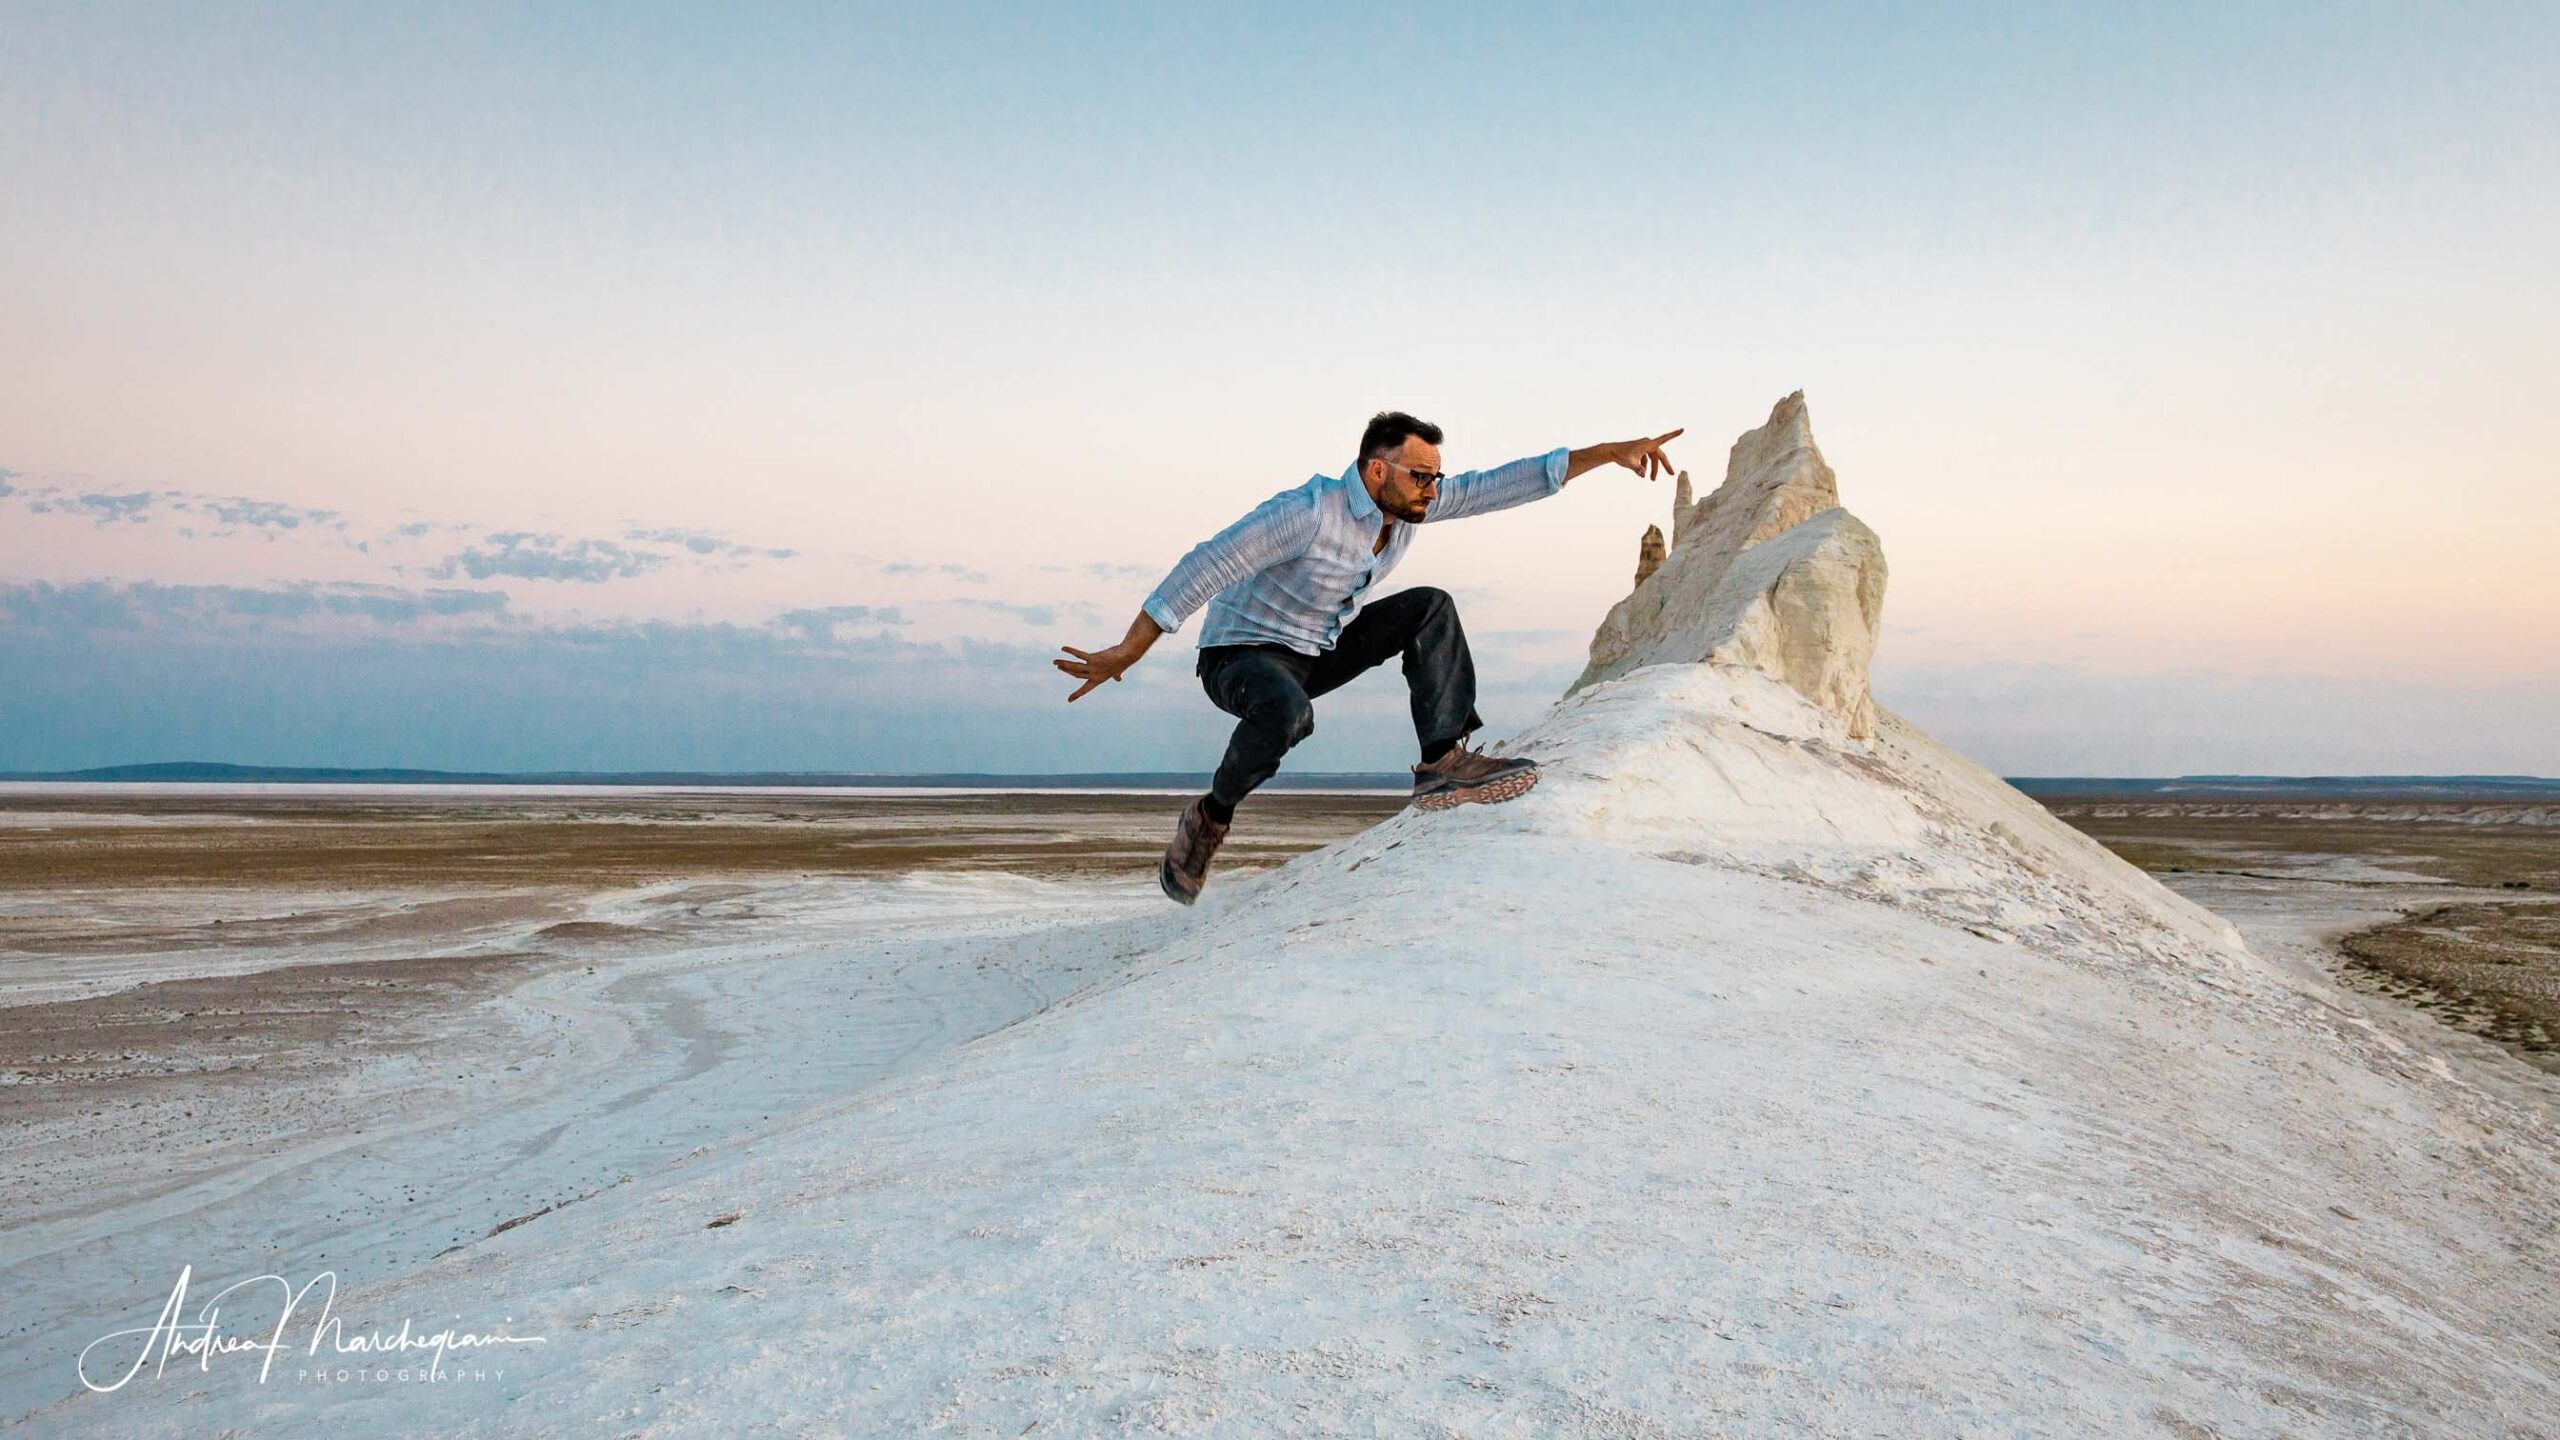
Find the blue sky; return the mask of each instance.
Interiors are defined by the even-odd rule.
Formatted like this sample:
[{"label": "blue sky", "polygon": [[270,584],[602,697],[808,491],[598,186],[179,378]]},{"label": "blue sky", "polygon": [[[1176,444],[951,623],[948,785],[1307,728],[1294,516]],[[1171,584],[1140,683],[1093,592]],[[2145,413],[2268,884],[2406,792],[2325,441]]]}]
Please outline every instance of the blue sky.
[{"label": "blue sky", "polygon": [[[473,767],[1205,768],[1224,738],[1177,637],[1129,682],[1066,710],[1045,656],[1108,641],[1180,551],[1275,489],[1340,466],[1365,414],[1395,404],[1442,421],[1459,465],[1687,424],[1686,466],[1711,486],[1728,440],[1803,387],[1848,504],[1882,534],[1894,569],[1877,684],[1884,701],[2007,772],[2560,770],[2559,476],[2560,20],[2550,6],[2464,6],[1459,8],[653,7],[95,7],[13,4],[0,39],[0,625],[0,769],[174,758]],[[1428,535],[1398,578],[1459,593],[1505,729],[1561,688],[1666,495],[1596,475],[1542,506]],[[1406,764],[1391,676],[1346,691],[1300,759],[1330,769]]]}]

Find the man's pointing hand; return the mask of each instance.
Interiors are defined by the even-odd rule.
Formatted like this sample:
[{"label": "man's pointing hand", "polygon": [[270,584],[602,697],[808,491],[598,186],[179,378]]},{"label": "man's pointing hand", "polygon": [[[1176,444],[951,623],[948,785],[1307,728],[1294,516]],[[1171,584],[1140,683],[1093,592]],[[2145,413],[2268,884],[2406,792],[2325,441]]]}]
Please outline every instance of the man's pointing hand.
[{"label": "man's pointing hand", "polygon": [[1618,454],[1614,458],[1618,464],[1635,471],[1649,480],[1673,473],[1674,467],[1662,447],[1669,441],[1684,433],[1685,426],[1650,439],[1636,439],[1620,443]]},{"label": "man's pointing hand", "polygon": [[1602,464],[1615,463],[1635,471],[1649,480],[1674,473],[1674,466],[1662,447],[1685,432],[1683,427],[1649,439],[1642,438],[1575,449],[1569,453],[1566,479],[1570,479]]}]

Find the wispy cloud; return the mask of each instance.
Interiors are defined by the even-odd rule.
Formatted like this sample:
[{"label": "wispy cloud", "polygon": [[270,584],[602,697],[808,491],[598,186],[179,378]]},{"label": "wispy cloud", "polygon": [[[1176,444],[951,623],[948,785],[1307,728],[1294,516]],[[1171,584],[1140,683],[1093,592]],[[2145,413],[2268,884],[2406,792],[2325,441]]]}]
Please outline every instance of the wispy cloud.
[{"label": "wispy cloud", "polygon": [[68,636],[99,630],[173,629],[202,634],[321,619],[351,620],[377,626],[399,626],[455,617],[494,621],[506,617],[507,597],[498,590],[435,589],[415,590],[380,585],[303,583],[265,587],[91,581],[65,585],[37,583],[0,586],[0,621],[22,631]]},{"label": "wispy cloud", "polygon": [[[0,472],[11,478],[0,484],[0,497],[20,497],[31,514],[63,514],[87,519],[97,526],[149,524],[168,517],[205,522],[218,536],[242,529],[268,531],[326,527],[343,531],[346,526],[338,512],[244,497],[210,495],[175,489],[117,491],[60,484],[22,485],[13,482],[27,478],[21,472]],[[199,532],[189,524],[180,532],[191,537]]]},{"label": "wispy cloud", "polygon": [[452,578],[457,572],[479,581],[499,577],[592,584],[637,576],[663,567],[670,558],[663,554],[629,549],[610,541],[568,538],[554,534],[511,531],[488,535],[485,545],[475,545],[447,558],[429,573],[437,578]]},{"label": "wispy cloud", "polygon": [[825,607],[797,609],[785,612],[771,622],[776,628],[797,633],[811,644],[835,644],[839,626],[860,624],[896,627],[907,623],[898,608],[849,604]]},{"label": "wispy cloud", "polygon": [[71,494],[49,488],[29,492],[29,508],[34,513],[60,513],[82,516],[101,526],[122,523],[140,524],[149,519],[159,496],[151,492],[132,492],[120,494],[97,492]]},{"label": "wispy cloud", "polygon": [[1046,564],[1039,568],[1049,573],[1069,573],[1086,575],[1099,580],[1117,583],[1130,583],[1150,581],[1160,578],[1165,568],[1134,564],[1120,564],[1096,562],[1079,565]]},{"label": "wispy cloud", "polygon": [[[596,583],[648,573],[680,559],[719,565],[734,571],[756,562],[790,560],[800,553],[790,548],[751,545],[734,541],[712,530],[626,525],[620,541],[521,531],[492,532],[446,560],[433,574],[446,577],[458,572],[482,579],[495,577]],[[438,531],[469,535],[476,527],[415,522],[398,527],[392,534],[406,540]]]},{"label": "wispy cloud", "polygon": [[881,566],[882,573],[898,577],[937,575],[956,579],[965,584],[981,584],[989,582],[989,575],[958,563],[929,564],[906,562],[890,562]]},{"label": "wispy cloud", "polygon": [[152,630],[180,633],[201,641],[252,639],[306,622],[333,622],[348,634],[412,630],[439,639],[512,644],[537,637],[575,645],[660,643],[691,651],[724,646],[757,650],[877,652],[909,619],[896,607],[849,604],[786,610],[761,623],[578,619],[547,622],[512,610],[504,590],[309,582],[267,586],[171,585],[154,582],[89,581],[61,585],[39,582],[0,585],[0,624],[21,640],[39,635],[66,642],[101,633]]},{"label": "wispy cloud", "polygon": [[761,547],[734,542],[717,532],[683,528],[648,528],[633,526],[626,529],[624,538],[635,542],[674,546],[698,556],[743,559],[757,558],[792,559],[798,552],[789,548]]},{"label": "wispy cloud", "polygon": [[231,499],[206,499],[199,502],[202,513],[221,524],[266,529],[294,530],[307,524],[318,525],[328,524],[339,519],[338,511],[304,508],[269,501],[235,498]]},{"label": "wispy cloud", "polygon": [[1062,612],[1087,621],[1098,618],[1099,608],[1084,602],[1026,604],[976,597],[962,597],[952,600],[952,604],[982,609],[1003,615],[1030,626],[1047,627],[1056,624]]},{"label": "wispy cloud", "polygon": [[751,563],[795,558],[795,549],[742,543],[705,528],[624,526],[623,542],[516,530],[494,531],[478,524],[420,518],[360,536],[343,512],[251,497],[214,495],[180,489],[109,489],[78,477],[56,477],[34,484],[24,472],[0,470],[0,499],[23,505],[28,512],[85,519],[98,527],[168,523],[180,538],[211,540],[250,534],[271,538],[294,532],[318,536],[369,554],[375,544],[414,543],[442,533],[464,539],[470,547],[449,557],[433,574],[593,582],[645,573],[679,557],[715,563],[733,571]]}]

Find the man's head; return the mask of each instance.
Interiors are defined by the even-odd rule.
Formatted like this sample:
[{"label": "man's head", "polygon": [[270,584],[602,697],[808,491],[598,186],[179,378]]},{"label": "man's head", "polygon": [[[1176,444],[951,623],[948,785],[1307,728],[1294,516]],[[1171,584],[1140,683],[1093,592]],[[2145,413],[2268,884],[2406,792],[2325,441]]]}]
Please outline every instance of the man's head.
[{"label": "man's head", "polygon": [[1359,472],[1365,488],[1383,513],[1408,523],[1421,521],[1432,499],[1436,496],[1440,470],[1439,445],[1443,437],[1441,428],[1402,412],[1390,411],[1374,415],[1364,430],[1359,449]]}]

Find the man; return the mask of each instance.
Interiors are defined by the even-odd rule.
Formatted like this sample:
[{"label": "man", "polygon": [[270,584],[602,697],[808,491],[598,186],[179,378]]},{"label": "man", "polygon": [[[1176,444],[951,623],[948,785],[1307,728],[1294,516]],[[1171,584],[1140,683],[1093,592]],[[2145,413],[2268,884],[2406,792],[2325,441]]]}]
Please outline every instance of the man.
[{"label": "man", "polygon": [[1185,906],[1195,901],[1240,800],[1276,772],[1283,755],[1314,730],[1311,701],[1389,659],[1401,657],[1422,761],[1414,769],[1413,803],[1425,809],[1511,800],[1535,785],[1535,761],[1485,756],[1463,742],[1484,723],[1474,710],[1475,681],[1470,653],[1451,596],[1438,589],[1415,587],[1361,609],[1359,600],[1403,559],[1414,525],[1486,513],[1544,498],[1593,467],[1614,462],[1652,479],[1674,470],[1661,446],[1681,433],[1553,452],[1484,471],[1445,476],[1440,469],[1441,428],[1400,412],[1383,412],[1367,423],[1353,467],[1281,492],[1187,554],[1147,599],[1120,643],[1092,653],[1067,646],[1056,667],[1082,682],[1070,703],[1129,670],[1158,639],[1207,604],[1196,672],[1211,700],[1239,720],[1210,790],[1185,807],[1159,868],[1166,894]]}]

